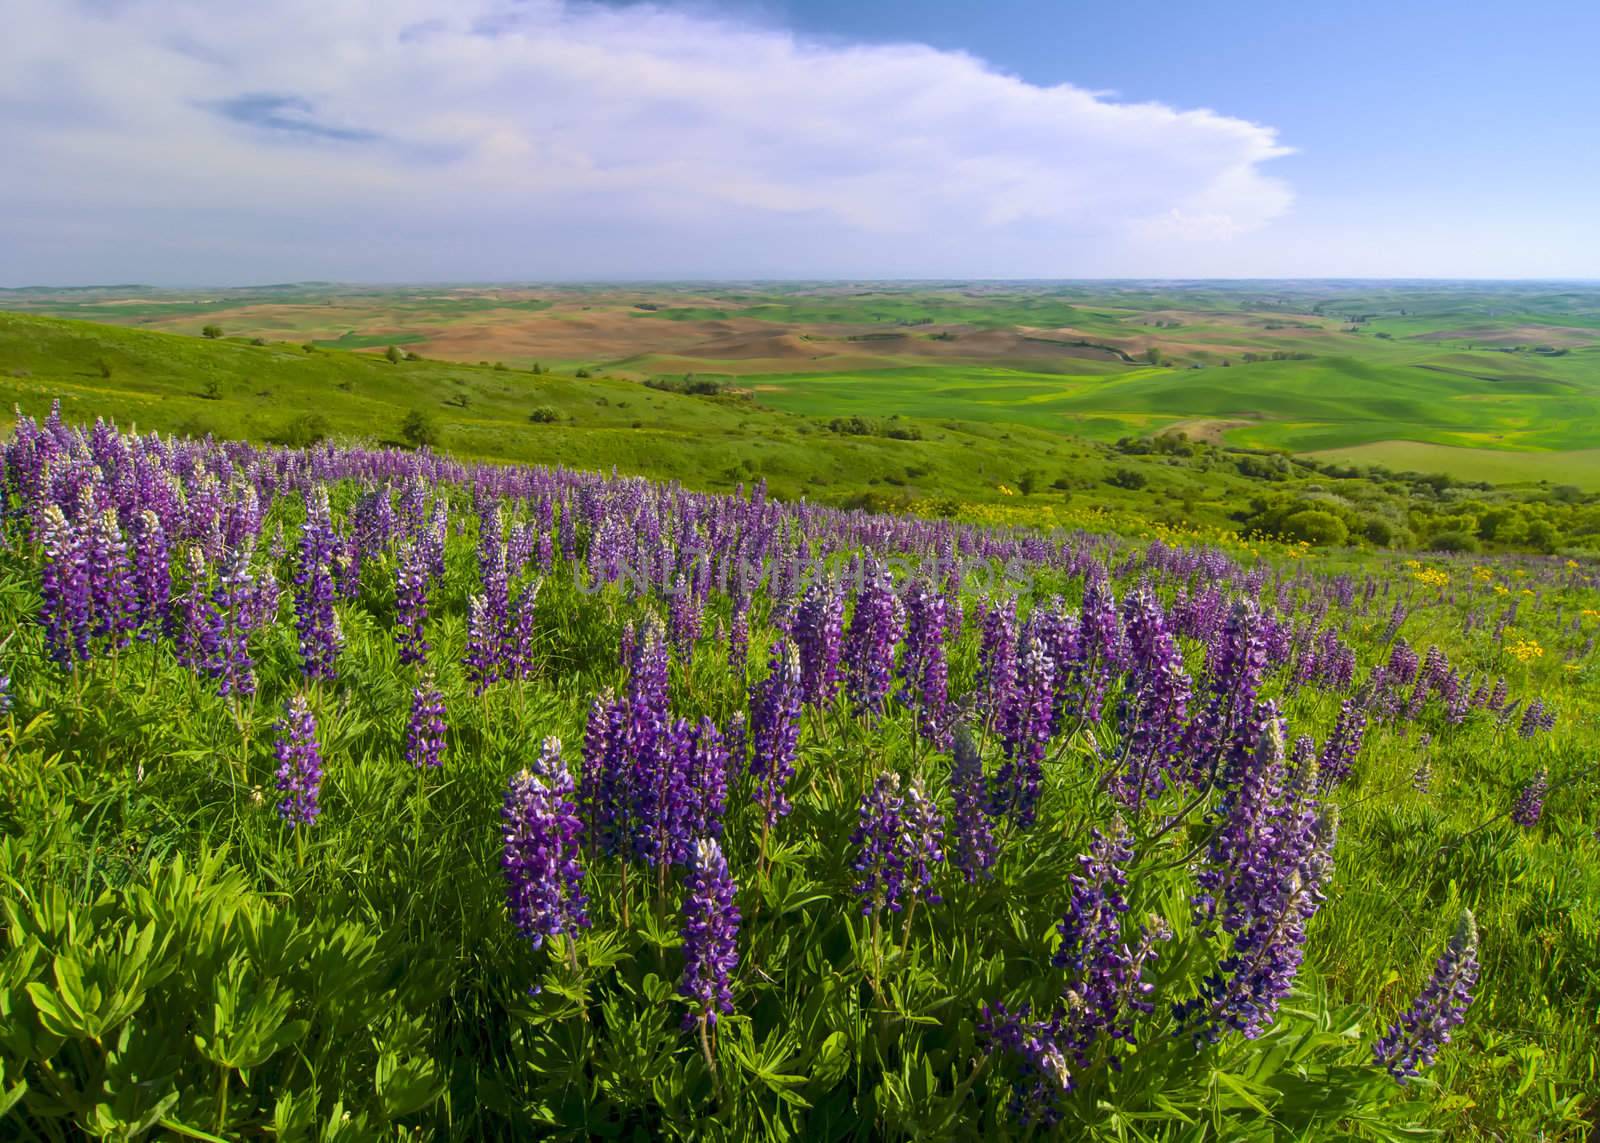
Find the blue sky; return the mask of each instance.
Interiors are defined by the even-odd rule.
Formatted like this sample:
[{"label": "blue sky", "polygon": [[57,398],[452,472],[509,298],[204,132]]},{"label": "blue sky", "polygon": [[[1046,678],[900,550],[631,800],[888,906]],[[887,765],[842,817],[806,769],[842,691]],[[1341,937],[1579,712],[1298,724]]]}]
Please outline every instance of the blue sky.
[{"label": "blue sky", "polygon": [[264,0],[244,6],[189,0],[12,0],[0,61],[0,286],[118,281],[225,284],[316,278],[365,281],[796,277],[1600,277],[1600,66],[1600,7],[1575,3],[1167,3],[1064,3],[1045,0],[744,0],[686,5],[574,4],[556,0]]}]

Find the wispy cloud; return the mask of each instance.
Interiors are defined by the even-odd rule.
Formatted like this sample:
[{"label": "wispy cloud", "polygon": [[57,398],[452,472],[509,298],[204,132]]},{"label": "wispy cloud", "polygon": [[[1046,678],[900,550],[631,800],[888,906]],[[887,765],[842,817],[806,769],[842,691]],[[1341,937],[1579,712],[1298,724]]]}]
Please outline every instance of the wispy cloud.
[{"label": "wispy cloud", "polygon": [[336,126],[316,120],[313,116],[313,106],[307,101],[298,97],[263,93],[250,93],[203,104],[226,119],[251,127],[311,138],[353,142],[366,142],[379,138],[378,133],[369,130]]},{"label": "wispy cloud", "polygon": [[[159,0],[88,4],[64,0],[14,0],[12,26],[0,47],[0,145],[24,180],[0,180],[0,237],[24,253],[0,274],[188,278],[923,274],[1100,274],[1152,243],[1225,243],[1282,215],[1292,196],[1267,165],[1286,151],[1271,128],[1210,111],[1119,101],[1075,87],[1030,85],[967,55],[923,47],[825,44],[700,10],[567,4],[554,0],[267,0],[247,6]],[[125,237],[78,246],[70,222],[86,215],[121,220]],[[161,230],[173,212],[187,220],[181,234]]]}]

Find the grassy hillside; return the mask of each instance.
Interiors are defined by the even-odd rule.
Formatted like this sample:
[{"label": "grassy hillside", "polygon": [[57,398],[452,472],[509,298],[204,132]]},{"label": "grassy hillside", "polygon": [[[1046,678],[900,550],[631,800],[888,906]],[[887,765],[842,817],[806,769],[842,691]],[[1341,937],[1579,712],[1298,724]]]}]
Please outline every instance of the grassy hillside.
[{"label": "grassy hillside", "polygon": [[[1107,450],[1026,426],[954,421],[908,421],[903,430],[922,439],[832,433],[814,419],[775,410],[745,396],[687,396],[609,377],[583,377],[430,361],[391,362],[372,355],[270,342],[259,346],[235,339],[208,340],[32,316],[0,314],[0,400],[40,414],[59,396],[67,416],[83,420],[102,415],[144,428],[256,440],[286,439],[315,417],[326,435],[394,443],[407,412],[422,409],[441,426],[441,445],[463,456],[638,472],[681,480],[693,487],[719,489],[764,476],[776,494],[838,501],[868,495],[909,501],[930,498],[983,502],[1004,498],[1025,473],[1048,464],[1050,473],[1074,471],[1076,484],[1091,484],[1112,468]],[[1212,490],[1212,510],[1203,509],[1200,481],[1165,479],[1154,482],[1181,501],[1188,497],[1202,518],[1222,522],[1228,487]],[[1141,517],[1160,505],[1156,494],[1107,488],[1096,499]]]},{"label": "grassy hillside", "polygon": [[[641,473],[715,491],[764,478],[775,496],[981,519],[1140,531],[1167,527],[1216,535],[1261,532],[1323,544],[1434,545],[1580,550],[1600,546],[1600,510],[1579,467],[1549,465],[1542,486],[1510,492],[1412,473],[1447,467],[1401,456],[1335,452],[1326,460],[1253,454],[1217,444],[1244,424],[1226,381],[1270,374],[1276,363],[1180,373],[1193,381],[1189,405],[1207,415],[1183,418],[1161,400],[1169,370],[1147,366],[1111,379],[1056,377],[991,366],[924,367],[827,377],[786,375],[728,385],[701,378],[698,392],[675,391],[589,370],[552,372],[428,360],[390,360],[371,353],[260,339],[189,337],[30,315],[0,314],[0,400],[40,417],[58,397],[70,419],[105,416],[146,429],[303,444],[325,438],[396,444],[407,416],[418,411],[437,429],[435,444],[467,457]],[[1339,390],[1332,377],[1275,395],[1286,410],[1295,399],[1335,409]],[[1425,410],[1422,381],[1415,391],[1372,400],[1376,414]],[[1121,391],[1122,413],[1097,412],[1097,390]],[[1558,455],[1442,449],[1494,458]],[[1158,431],[1176,423],[1198,439],[1188,442]],[[1488,479],[1512,479],[1520,472],[1479,470]]]},{"label": "grassy hillside", "polygon": [[231,335],[377,353],[402,345],[430,359],[590,372],[635,381],[688,374],[738,381],[771,407],[812,416],[852,414],[1002,422],[1107,441],[1207,420],[1217,442],[1367,463],[1374,460],[1444,472],[1459,479],[1564,484],[1600,491],[1600,291],[1588,284],[1396,282],[941,282],[913,283],[823,283],[355,287],[313,283],[198,292],[129,287],[0,291],[0,307],[192,335],[214,323]]}]

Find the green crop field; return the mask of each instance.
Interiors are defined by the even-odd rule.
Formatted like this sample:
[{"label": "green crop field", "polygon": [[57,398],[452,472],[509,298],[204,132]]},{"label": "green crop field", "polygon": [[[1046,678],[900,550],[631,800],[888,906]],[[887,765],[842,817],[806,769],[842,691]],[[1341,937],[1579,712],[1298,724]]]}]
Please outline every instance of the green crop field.
[{"label": "green crop field", "polygon": [[[326,438],[396,443],[408,414],[426,416],[432,441],[465,456],[647,473],[715,491],[762,479],[783,498],[1086,524],[1110,514],[1129,533],[1149,527],[1271,533],[1323,543],[1508,546],[1582,550],[1600,543],[1596,357],[1574,313],[1562,313],[1573,345],[1492,348],[1376,337],[1362,313],[1331,313],[1320,293],[1285,298],[1217,288],[1206,292],[1004,287],[848,290],[842,287],[751,287],[719,294],[702,286],[353,292],[329,288],[246,294],[227,308],[190,313],[183,297],[10,295],[34,312],[0,316],[0,398],[38,416],[58,397],[71,416],[106,415],[143,428],[296,443]],[[43,315],[54,308],[106,318],[161,304],[185,311],[168,322],[85,323]],[[1483,315],[1453,312],[1430,318],[1430,329],[1465,321],[1482,338]],[[710,298],[716,313],[678,318],[687,301]],[[1009,322],[1066,318],[1076,324],[1048,330]],[[304,336],[308,327],[343,329],[334,337]],[[222,338],[184,336],[219,325]],[[1474,487],[1445,488],[1431,474]]]},{"label": "green crop field", "polygon": [[319,284],[191,293],[137,289],[0,292],[0,307],[192,334],[213,323],[230,334],[377,352],[398,345],[429,358],[601,373],[625,380],[693,375],[739,381],[764,406],[815,417],[863,414],[1001,423],[1105,441],[1206,422],[1214,443],[1422,467],[1468,480],[1600,486],[1589,451],[1600,446],[1600,289],[1583,284],[1365,283],[952,283],[540,286],[353,288]]}]

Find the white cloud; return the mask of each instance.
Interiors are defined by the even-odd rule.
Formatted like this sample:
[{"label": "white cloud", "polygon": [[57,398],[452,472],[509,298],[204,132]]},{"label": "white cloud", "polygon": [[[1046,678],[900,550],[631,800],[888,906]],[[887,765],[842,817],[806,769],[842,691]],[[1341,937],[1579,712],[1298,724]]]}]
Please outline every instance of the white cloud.
[{"label": "white cloud", "polygon": [[1264,165],[1285,152],[1272,129],[1208,111],[1126,103],[1070,86],[1034,86],[969,56],[925,47],[821,44],[727,18],[655,7],[602,7],[538,0],[264,0],[248,5],[179,0],[14,0],[0,52],[0,143],[9,171],[0,182],[0,239],[19,253],[0,269],[5,282],[120,278],[225,281],[281,277],[447,278],[634,275],[1066,275],[1111,273],[1162,244],[1225,243],[1282,215],[1291,193]]}]

